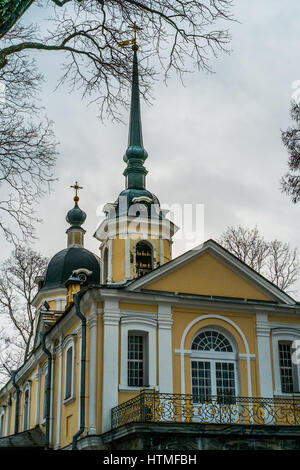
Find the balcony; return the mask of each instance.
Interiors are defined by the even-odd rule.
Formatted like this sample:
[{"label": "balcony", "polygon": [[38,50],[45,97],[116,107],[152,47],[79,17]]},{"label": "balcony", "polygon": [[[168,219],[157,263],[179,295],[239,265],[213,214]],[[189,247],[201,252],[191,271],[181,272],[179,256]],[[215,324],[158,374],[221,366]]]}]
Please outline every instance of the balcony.
[{"label": "balcony", "polygon": [[300,426],[300,399],[295,397],[291,399],[279,398],[260,398],[237,397],[230,395],[206,396],[175,394],[167,394],[149,391],[145,391],[111,410],[112,430],[131,423],[190,423],[209,424],[246,425],[264,426],[268,425],[287,426]]}]

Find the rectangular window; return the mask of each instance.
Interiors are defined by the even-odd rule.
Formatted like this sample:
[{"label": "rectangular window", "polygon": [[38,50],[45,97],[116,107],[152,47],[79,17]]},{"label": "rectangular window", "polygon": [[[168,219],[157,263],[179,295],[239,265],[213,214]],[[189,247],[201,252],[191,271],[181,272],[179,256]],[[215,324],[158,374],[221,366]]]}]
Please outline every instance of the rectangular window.
[{"label": "rectangular window", "polygon": [[4,437],[4,413],[3,413],[0,418],[0,438],[3,437]]},{"label": "rectangular window", "polygon": [[128,337],[128,386],[132,386],[139,387],[146,385],[145,382],[145,335],[133,335],[129,334]]},{"label": "rectangular window", "polygon": [[290,393],[294,392],[293,366],[291,358],[292,356],[292,352],[291,343],[285,342],[279,342],[279,361],[280,365],[281,387],[281,391],[284,393]]},{"label": "rectangular window", "polygon": [[234,403],[235,391],[235,377],[234,364],[227,362],[216,362],[216,390],[218,398],[218,403]]},{"label": "rectangular window", "polygon": [[27,430],[29,426],[29,390],[26,390],[24,396],[24,430]]},{"label": "rectangular window", "polygon": [[72,395],[72,391],[73,373],[73,347],[69,347],[69,348],[66,353],[66,382],[65,395],[65,399],[69,399]]},{"label": "rectangular window", "polygon": [[192,361],[191,365],[192,369],[192,387],[193,403],[199,403],[211,400],[212,391],[211,374],[211,366],[210,362]]}]

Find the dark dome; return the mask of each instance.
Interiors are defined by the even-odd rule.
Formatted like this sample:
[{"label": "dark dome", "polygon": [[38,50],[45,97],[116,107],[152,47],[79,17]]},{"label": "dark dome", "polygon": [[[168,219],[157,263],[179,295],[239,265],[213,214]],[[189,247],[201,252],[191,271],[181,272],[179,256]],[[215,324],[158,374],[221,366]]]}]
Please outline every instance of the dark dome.
[{"label": "dark dome", "polygon": [[73,226],[81,226],[84,222],[86,218],[86,213],[82,210],[81,210],[77,204],[76,202],[75,205],[73,209],[69,210],[67,214],[66,219],[69,224]]},{"label": "dark dome", "polygon": [[[151,209],[154,204],[156,209],[152,215],[157,217],[161,217],[160,207],[160,203],[158,199],[154,194],[149,191],[145,189],[126,189],[121,192],[117,201],[117,205],[116,214],[118,216],[127,215],[129,211],[131,205],[136,205],[139,199],[148,209],[148,216],[151,217]],[[120,201],[120,197],[123,197],[125,201],[125,205]],[[144,202],[143,198],[146,198]]]},{"label": "dark dome", "polygon": [[73,247],[69,247],[59,252],[53,256],[48,265],[46,272],[42,289],[44,290],[57,288],[61,287],[65,287],[65,283],[71,275],[74,270],[82,268],[92,271],[92,274],[87,279],[86,284],[94,284],[100,283],[100,266],[97,257],[91,252],[85,248]]}]

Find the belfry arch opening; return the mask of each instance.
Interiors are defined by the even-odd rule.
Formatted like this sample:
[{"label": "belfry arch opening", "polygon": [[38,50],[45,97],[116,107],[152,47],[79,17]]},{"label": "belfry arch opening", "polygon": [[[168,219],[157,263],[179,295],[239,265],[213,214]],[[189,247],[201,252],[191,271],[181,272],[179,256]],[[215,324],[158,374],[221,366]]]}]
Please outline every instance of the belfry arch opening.
[{"label": "belfry arch opening", "polygon": [[137,243],[135,249],[135,264],[136,276],[139,277],[143,276],[153,270],[153,248],[149,242],[143,240]]},{"label": "belfry arch opening", "polygon": [[105,285],[108,281],[108,248],[106,247],[104,248],[103,257],[103,282]]}]

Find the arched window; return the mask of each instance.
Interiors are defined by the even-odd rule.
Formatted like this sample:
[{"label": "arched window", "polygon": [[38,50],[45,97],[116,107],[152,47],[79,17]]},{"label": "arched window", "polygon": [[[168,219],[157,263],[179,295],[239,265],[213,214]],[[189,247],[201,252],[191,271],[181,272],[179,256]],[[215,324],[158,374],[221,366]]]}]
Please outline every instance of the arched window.
[{"label": "arched window", "polygon": [[136,270],[136,275],[139,277],[144,275],[150,272],[153,268],[153,251],[152,247],[148,242],[144,241],[141,241],[136,244],[135,258]]},{"label": "arched window", "polygon": [[64,405],[75,398],[74,376],[75,370],[75,342],[74,335],[68,335],[64,340],[62,345],[64,352],[64,371],[65,369],[64,378]]},{"label": "arched window", "polygon": [[210,331],[204,331],[197,336],[194,340],[192,344],[192,349],[206,351],[212,351],[233,352],[232,346],[226,337],[222,334],[217,331],[213,331],[209,330]]},{"label": "arched window", "polygon": [[4,410],[3,408],[0,412],[0,438],[4,437]]},{"label": "arched window", "polygon": [[233,345],[229,339],[224,334],[217,330],[213,329],[206,329],[198,334],[194,339],[191,346],[192,352],[191,369],[192,391],[193,399],[194,403],[198,403],[215,400],[219,403],[233,403],[237,390],[237,371],[236,356]]},{"label": "arched window", "polygon": [[24,408],[23,423],[23,429],[24,431],[30,428],[30,383],[32,382],[27,382],[27,383],[24,388],[24,403],[23,410]]}]

